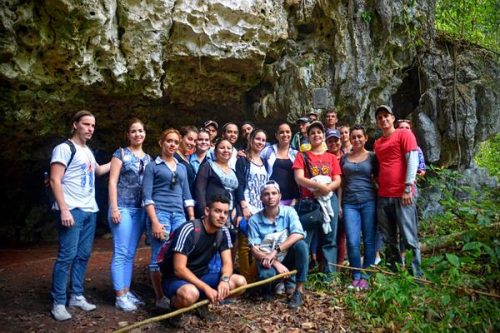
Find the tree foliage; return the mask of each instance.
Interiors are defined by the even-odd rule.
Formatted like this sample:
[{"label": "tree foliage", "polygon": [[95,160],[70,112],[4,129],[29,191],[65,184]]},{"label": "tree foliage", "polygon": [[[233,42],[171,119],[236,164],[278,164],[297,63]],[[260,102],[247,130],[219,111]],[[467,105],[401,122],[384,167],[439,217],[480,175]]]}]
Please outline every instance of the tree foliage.
[{"label": "tree foliage", "polygon": [[500,42],[500,2],[497,0],[436,0],[435,18],[437,29],[445,32],[455,38],[466,40],[496,51],[500,50],[499,44]]}]

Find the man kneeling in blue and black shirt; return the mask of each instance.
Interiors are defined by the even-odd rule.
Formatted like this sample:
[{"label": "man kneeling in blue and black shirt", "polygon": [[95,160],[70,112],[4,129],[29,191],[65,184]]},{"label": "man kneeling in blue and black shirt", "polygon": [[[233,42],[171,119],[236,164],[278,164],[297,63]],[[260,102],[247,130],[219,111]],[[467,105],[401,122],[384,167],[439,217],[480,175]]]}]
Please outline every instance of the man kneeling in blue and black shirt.
[{"label": "man kneeling in blue and black shirt", "polygon": [[[231,257],[231,251],[232,245],[229,231],[225,226],[227,220],[229,205],[229,201],[226,197],[213,196],[205,208],[205,214],[201,221],[196,221],[187,222],[176,230],[173,236],[172,242],[165,256],[162,268],[163,279],[162,284],[165,295],[171,299],[171,306],[172,310],[190,306],[202,298],[207,298],[212,304],[222,301],[229,296],[231,290],[247,284],[244,277],[233,273],[233,265]],[[221,254],[222,266],[220,272],[209,272],[209,263],[217,251]],[[198,315],[204,319],[209,319],[208,306],[199,308]],[[178,316],[170,319],[170,323],[176,327],[182,327],[182,317]]]}]

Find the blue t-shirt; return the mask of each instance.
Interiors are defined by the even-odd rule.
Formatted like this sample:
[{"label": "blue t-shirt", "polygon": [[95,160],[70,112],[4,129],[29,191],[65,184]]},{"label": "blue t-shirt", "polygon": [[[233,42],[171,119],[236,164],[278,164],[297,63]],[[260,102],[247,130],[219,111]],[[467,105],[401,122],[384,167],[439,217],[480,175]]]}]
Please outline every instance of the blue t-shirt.
[{"label": "blue t-shirt", "polygon": [[142,203],[142,186],[144,171],[147,165],[151,160],[150,155],[146,154],[141,158],[140,158],[133,154],[128,147],[126,148],[118,148],[112,156],[122,161],[122,164],[117,185],[117,202],[119,207],[140,208]]}]

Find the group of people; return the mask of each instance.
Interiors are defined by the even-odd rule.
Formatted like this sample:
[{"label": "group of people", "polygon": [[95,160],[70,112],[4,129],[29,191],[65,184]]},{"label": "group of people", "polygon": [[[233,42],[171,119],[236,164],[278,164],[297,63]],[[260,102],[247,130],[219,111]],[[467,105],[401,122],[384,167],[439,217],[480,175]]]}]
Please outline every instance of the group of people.
[{"label": "group of people", "polygon": [[[381,105],[375,111],[376,122],[383,134],[375,143],[373,153],[365,149],[368,138],[365,128],[361,125],[337,127],[337,114],[334,109],[324,112],[322,121],[315,112],[297,121],[299,131],[293,136],[290,123],[282,122],[276,127],[274,144],[269,144],[266,132],[247,121],[240,125],[230,122],[221,127],[213,120],[206,121],[200,128],[190,126],[164,130],[159,139],[160,155],[153,158],[142,150],[147,131],[142,121],[136,118],[129,120],[126,133],[128,144],[114,151],[110,164],[98,165],[87,144],[95,129],[95,118],[89,111],[78,111],[73,118],[71,138],[55,147],[52,154],[50,180],[55,199],[53,208],[58,217],[59,251],[53,271],[52,291],[53,305],[51,313],[57,321],[70,319],[71,315],[67,310],[67,278],[71,276],[69,306],[91,311],[97,308],[83,296],[84,276],[94,237],[97,206],[95,199],[95,176],[109,172],[109,225],[113,236],[112,281],[116,296],[115,306],[124,311],[133,311],[145,302],[130,289],[136,250],[144,231],[151,247],[149,271],[157,308],[176,309],[189,306],[205,296],[212,302],[224,301],[232,290],[254,280],[261,280],[294,269],[298,271],[295,276],[262,288],[264,299],[285,292],[289,295],[289,307],[295,309],[303,304],[304,285],[312,262],[330,279],[346,255],[353,272],[349,289],[368,289],[369,274],[359,271],[375,263],[377,253],[385,242],[387,264],[393,267],[405,257],[400,253],[408,248],[413,251],[412,270],[415,275],[421,275],[415,196],[415,179],[419,165],[419,148],[410,129],[395,129],[395,117],[390,107]],[[312,206],[321,213],[311,221],[307,208]],[[203,319],[209,315],[208,308],[203,307],[197,312]],[[237,256],[239,274],[235,274],[233,265]],[[411,126],[411,121],[405,120],[398,123]],[[237,145],[240,132],[244,143]],[[361,253],[361,235],[363,240],[363,257]]]}]

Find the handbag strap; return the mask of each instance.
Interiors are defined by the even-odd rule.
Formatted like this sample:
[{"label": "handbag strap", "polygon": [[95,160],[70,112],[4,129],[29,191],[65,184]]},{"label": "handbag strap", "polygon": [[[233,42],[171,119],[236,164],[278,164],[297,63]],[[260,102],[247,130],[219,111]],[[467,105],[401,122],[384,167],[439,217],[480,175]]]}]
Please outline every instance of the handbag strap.
[{"label": "handbag strap", "polygon": [[306,169],[305,167],[305,171],[309,174],[309,178],[312,178],[312,173],[310,167],[309,161],[309,157],[307,156],[306,152],[302,152],[303,157]]}]

